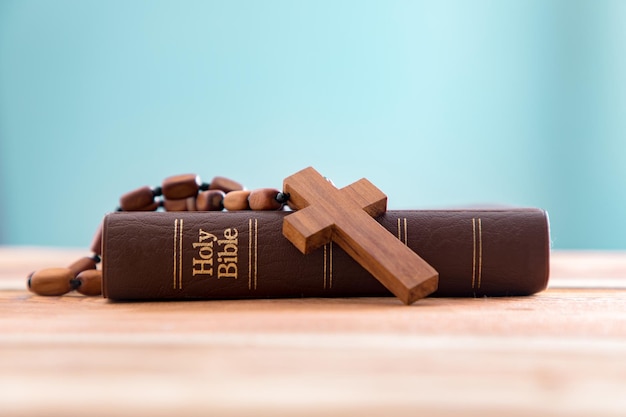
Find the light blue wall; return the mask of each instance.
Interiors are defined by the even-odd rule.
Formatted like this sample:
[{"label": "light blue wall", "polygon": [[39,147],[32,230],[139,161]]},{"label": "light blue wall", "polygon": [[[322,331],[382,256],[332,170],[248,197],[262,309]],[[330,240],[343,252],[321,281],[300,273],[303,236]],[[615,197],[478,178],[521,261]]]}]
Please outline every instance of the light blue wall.
[{"label": "light blue wall", "polygon": [[616,1],[300,1],[52,1],[0,1],[0,243],[9,244],[88,246],[101,215],[115,207],[120,194],[143,185],[157,185],[164,176],[195,171],[208,181],[214,175],[232,176],[250,187],[280,186],[284,177],[311,164],[341,187],[365,175],[389,195],[389,208],[413,208],[488,203],[540,206],[550,211],[555,248],[626,248],[626,2]]}]

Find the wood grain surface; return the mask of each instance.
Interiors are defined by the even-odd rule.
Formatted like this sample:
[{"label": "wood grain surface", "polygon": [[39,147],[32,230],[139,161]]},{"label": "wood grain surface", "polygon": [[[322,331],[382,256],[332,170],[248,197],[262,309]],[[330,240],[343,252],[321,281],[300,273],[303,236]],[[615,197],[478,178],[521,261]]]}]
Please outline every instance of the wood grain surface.
[{"label": "wood grain surface", "polygon": [[68,249],[0,247],[0,416],[183,416],[295,416],[387,416],[392,414],[446,416],[625,416],[626,408],[626,252],[557,252],[552,255],[552,275],[549,289],[533,297],[458,299],[427,298],[409,307],[394,298],[380,298],[117,303],[81,296],[37,297],[24,290],[24,276],[34,268],[69,264],[85,252]]}]

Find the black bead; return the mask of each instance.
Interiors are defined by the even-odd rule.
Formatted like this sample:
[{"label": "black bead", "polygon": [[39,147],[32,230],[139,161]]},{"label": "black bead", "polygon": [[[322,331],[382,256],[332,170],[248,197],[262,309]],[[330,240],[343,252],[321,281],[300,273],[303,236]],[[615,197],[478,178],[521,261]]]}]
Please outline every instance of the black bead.
[{"label": "black bead", "polygon": [[290,194],[289,193],[279,192],[276,196],[275,198],[279,203],[284,204],[289,200],[290,196]]}]

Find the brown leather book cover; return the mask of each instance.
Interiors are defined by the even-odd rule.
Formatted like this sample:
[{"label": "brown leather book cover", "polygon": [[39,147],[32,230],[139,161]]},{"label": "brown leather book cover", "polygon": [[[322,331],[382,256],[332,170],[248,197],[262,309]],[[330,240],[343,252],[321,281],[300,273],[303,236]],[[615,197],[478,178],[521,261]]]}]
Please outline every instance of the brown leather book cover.
[{"label": "brown leather book cover", "polygon": [[[238,211],[232,212],[129,212],[111,213],[105,217],[103,235],[103,293],[106,298],[118,300],[159,299],[227,299],[250,298],[391,296],[390,292],[335,244],[329,244],[308,255],[301,254],[282,234],[282,221],[287,212]],[[486,210],[431,210],[389,211],[376,219],[388,230],[416,252],[440,273],[439,289],[432,295],[462,297],[530,295],[546,288],[549,275],[549,230],[547,214],[541,209],[492,209]]]}]

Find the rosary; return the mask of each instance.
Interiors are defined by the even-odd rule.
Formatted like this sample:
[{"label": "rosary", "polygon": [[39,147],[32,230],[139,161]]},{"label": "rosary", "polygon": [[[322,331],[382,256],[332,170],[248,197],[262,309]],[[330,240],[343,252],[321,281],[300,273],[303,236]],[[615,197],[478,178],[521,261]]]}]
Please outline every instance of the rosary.
[{"label": "rosary", "polygon": [[[160,208],[166,211],[281,210],[287,205],[294,213],[287,215],[283,223],[283,235],[305,254],[309,253],[331,241],[335,242],[405,304],[409,304],[434,292],[438,284],[438,273],[426,262],[373,219],[386,211],[387,197],[365,177],[341,189],[337,188],[310,166],[286,178],[283,183],[283,191],[272,188],[246,190],[240,183],[224,177],[214,177],[210,183],[201,182],[196,174],[187,174],[168,177],[157,187],[144,186],[121,196],[117,211],[154,211]],[[31,273],[27,280],[29,290],[37,295],[50,296],[60,296],[74,290],[86,296],[99,296],[102,290],[102,271],[96,268],[102,256],[102,224],[95,234],[90,248],[93,254],[79,259],[65,268],[47,268]]]}]

